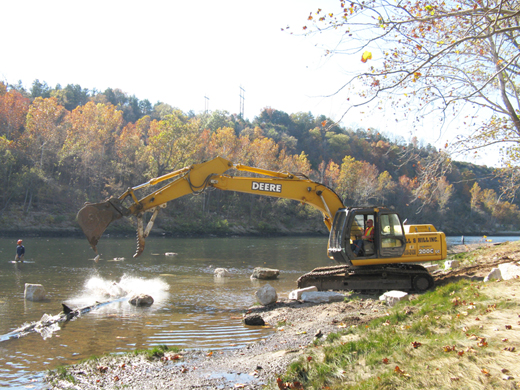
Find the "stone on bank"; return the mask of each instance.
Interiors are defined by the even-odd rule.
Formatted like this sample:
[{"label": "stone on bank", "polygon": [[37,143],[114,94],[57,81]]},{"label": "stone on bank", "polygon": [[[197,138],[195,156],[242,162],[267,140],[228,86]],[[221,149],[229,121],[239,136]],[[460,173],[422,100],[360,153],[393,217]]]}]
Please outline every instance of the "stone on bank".
[{"label": "stone on bank", "polygon": [[266,284],[258,290],[256,291],[255,295],[261,305],[265,306],[276,302],[278,298],[277,292],[276,291],[273,287],[268,284]]},{"label": "stone on bank", "polygon": [[314,291],[318,291],[317,287],[315,286],[310,286],[303,288],[294,290],[290,292],[288,298],[291,300],[301,300],[302,296],[303,293],[306,292]]},{"label": "stone on bank", "polygon": [[304,302],[317,303],[322,303],[341,302],[345,299],[345,295],[337,292],[329,291],[306,291],[301,294],[301,298]]},{"label": "stone on bank", "polygon": [[392,307],[393,306],[398,302],[404,299],[408,296],[408,293],[401,291],[396,290],[392,290],[387,292],[380,296],[379,300],[382,301],[386,301],[387,305]]}]

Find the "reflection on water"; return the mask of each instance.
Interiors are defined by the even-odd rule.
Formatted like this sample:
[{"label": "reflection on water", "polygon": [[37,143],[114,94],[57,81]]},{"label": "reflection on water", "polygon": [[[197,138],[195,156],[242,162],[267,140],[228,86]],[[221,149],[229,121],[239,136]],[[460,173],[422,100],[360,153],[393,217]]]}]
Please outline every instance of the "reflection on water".
[{"label": "reflection on water", "polygon": [[[101,258],[97,264],[87,241],[82,239],[55,239],[25,238],[26,258],[35,263],[9,264],[17,240],[0,239],[0,300],[0,335],[8,333],[26,323],[40,320],[43,314],[55,315],[60,312],[62,301],[72,308],[84,307],[109,300],[116,300],[69,322],[59,324],[59,330],[45,340],[36,332],[17,339],[0,342],[0,387],[41,386],[41,379],[45,370],[105,353],[130,351],[164,345],[186,348],[225,349],[236,348],[268,336],[273,330],[244,326],[241,319],[242,311],[255,303],[254,292],[266,282],[249,280],[254,267],[262,266],[281,269],[280,279],[269,282],[283,297],[296,287],[297,277],[315,267],[331,264],[326,255],[326,238],[282,238],[174,239],[148,238],[146,252],[137,259],[133,259],[135,240],[109,238],[101,240],[99,247]],[[47,298],[44,302],[24,301],[24,283],[39,283],[45,287]],[[137,293],[151,294],[155,301],[150,308],[137,308],[129,304],[125,298]],[[213,276],[215,268],[226,268],[232,275],[228,278],[217,278]],[[177,252],[177,256],[164,256],[165,252]]]}]

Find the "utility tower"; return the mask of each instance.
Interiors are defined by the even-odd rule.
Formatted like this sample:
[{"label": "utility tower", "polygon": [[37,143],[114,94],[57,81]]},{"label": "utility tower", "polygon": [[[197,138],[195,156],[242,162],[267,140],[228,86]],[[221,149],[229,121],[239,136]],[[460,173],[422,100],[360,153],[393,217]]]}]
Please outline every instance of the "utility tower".
[{"label": "utility tower", "polygon": [[205,99],[204,114],[207,114],[208,113],[209,105],[209,97],[205,96],[204,97]]},{"label": "utility tower", "polygon": [[244,118],[244,107],[245,95],[245,91],[243,87],[241,85],[240,88],[240,116],[243,120]]}]

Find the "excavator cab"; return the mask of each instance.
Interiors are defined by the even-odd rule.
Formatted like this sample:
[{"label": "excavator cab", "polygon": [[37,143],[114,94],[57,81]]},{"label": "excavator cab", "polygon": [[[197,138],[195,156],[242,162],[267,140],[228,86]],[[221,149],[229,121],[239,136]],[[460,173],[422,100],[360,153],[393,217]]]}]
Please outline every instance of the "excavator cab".
[{"label": "excavator cab", "polygon": [[[374,260],[382,258],[393,258],[402,256],[406,247],[406,239],[401,220],[398,214],[386,208],[346,208],[337,210],[329,237],[328,250],[329,257],[342,264],[352,265],[367,260]],[[362,237],[367,229],[369,220],[373,220],[373,240],[363,240]],[[357,254],[353,250],[357,247],[362,247]]]}]

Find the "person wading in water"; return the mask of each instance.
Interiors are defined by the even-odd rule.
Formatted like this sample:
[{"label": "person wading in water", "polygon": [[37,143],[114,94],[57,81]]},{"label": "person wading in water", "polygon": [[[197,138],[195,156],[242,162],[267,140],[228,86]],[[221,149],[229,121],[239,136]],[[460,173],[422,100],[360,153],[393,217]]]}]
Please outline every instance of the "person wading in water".
[{"label": "person wading in water", "polygon": [[23,262],[24,260],[25,249],[23,245],[22,244],[23,241],[21,239],[17,241],[17,245],[16,252],[15,261],[18,261]]}]

